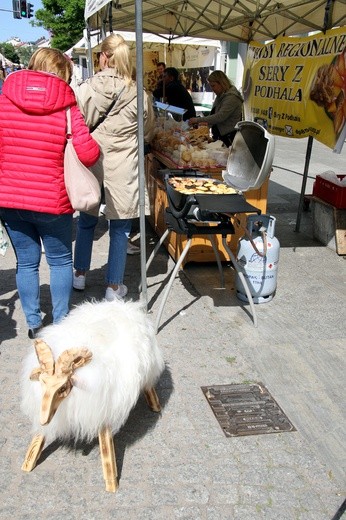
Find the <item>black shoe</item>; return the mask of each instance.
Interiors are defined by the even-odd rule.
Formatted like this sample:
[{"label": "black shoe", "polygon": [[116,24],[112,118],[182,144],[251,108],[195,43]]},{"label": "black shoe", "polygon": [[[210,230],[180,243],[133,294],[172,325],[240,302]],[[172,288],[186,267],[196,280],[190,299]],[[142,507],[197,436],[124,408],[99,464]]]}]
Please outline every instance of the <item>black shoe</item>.
[{"label": "black shoe", "polygon": [[30,329],[28,331],[28,336],[30,339],[34,339],[37,338],[38,334],[42,328],[42,326],[39,326],[41,327]]}]

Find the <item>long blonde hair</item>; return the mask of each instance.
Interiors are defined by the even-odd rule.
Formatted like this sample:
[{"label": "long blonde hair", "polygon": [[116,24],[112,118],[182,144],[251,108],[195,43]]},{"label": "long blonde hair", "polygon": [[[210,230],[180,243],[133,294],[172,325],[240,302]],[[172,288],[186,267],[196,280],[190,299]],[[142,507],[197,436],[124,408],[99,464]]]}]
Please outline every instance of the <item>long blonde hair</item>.
[{"label": "long blonde hair", "polygon": [[216,70],[212,72],[211,73],[207,78],[208,82],[212,82],[220,84],[224,91],[226,91],[231,88],[233,84],[223,71],[219,70]]},{"label": "long blonde hair", "polygon": [[108,67],[112,68],[124,79],[126,84],[129,85],[133,82],[133,69],[130,49],[121,35],[117,34],[111,34],[102,41],[100,48],[101,52],[105,53],[108,59]]},{"label": "long blonde hair", "polygon": [[40,48],[32,55],[28,65],[28,69],[38,71],[42,71],[52,73],[69,83],[71,80],[73,69],[73,65],[70,59],[63,53],[60,50],[52,48]]}]

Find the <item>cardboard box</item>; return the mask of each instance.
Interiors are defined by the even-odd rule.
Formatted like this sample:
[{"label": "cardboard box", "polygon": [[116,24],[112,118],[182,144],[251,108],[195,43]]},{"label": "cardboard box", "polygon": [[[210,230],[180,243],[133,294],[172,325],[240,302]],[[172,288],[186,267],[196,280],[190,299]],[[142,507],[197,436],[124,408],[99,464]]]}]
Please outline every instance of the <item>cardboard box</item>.
[{"label": "cardboard box", "polygon": [[[329,181],[317,175],[314,183],[313,190],[313,195],[339,209],[346,209],[346,186],[340,186]],[[337,175],[338,179],[343,179],[346,175]]]}]

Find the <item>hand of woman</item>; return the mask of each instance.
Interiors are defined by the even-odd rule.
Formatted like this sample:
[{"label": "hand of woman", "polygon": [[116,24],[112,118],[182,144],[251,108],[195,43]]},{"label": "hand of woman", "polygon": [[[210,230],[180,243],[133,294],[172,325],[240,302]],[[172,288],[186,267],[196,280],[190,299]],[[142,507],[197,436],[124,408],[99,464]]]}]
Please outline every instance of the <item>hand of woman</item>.
[{"label": "hand of woman", "polygon": [[198,118],[196,117],[192,117],[194,118],[190,118],[188,121],[188,124],[191,126],[198,123]]}]

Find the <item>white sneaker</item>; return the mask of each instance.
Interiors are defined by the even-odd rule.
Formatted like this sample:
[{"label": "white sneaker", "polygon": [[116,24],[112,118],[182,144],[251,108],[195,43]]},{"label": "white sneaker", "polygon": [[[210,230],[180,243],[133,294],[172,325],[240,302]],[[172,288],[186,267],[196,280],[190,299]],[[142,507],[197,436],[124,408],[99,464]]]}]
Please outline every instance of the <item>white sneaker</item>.
[{"label": "white sneaker", "polygon": [[73,288],[76,290],[82,291],[85,289],[86,281],[86,277],[85,275],[81,275],[77,276],[74,274],[73,275]]},{"label": "white sneaker", "polygon": [[127,247],[127,254],[132,255],[140,254],[140,247],[139,247],[135,245],[130,242],[128,242]]},{"label": "white sneaker", "polygon": [[108,286],[106,290],[105,299],[108,301],[113,301],[116,299],[120,300],[124,298],[127,294],[128,290],[127,286],[123,284],[122,284],[118,286],[118,289],[114,290],[113,288],[109,287]]}]

